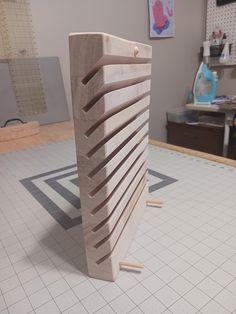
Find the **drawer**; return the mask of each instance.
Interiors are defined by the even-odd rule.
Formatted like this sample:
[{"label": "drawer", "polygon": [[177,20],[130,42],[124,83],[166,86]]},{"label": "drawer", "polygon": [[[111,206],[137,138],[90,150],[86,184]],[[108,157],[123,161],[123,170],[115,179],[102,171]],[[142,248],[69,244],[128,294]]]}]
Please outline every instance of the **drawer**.
[{"label": "drawer", "polygon": [[183,123],[167,122],[167,143],[171,144],[205,152],[221,156],[223,151],[224,127],[219,127],[203,125],[190,125]]}]

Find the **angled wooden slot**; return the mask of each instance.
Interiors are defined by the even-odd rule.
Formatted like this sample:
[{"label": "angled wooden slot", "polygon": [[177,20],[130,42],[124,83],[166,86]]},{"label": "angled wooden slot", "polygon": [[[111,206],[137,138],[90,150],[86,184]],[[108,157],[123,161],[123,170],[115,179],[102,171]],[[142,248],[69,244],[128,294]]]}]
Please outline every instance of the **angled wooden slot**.
[{"label": "angled wooden slot", "polygon": [[[144,205],[146,200],[148,191],[146,185],[142,192],[135,205],[135,209],[130,217],[128,223],[124,227],[116,244],[112,251],[110,253],[94,263],[94,257],[90,258],[87,254],[88,267],[90,268],[89,274],[93,277],[98,278],[105,280],[114,281],[118,274],[119,270],[119,263],[126,253],[129,247],[131,241],[136,230],[138,224],[143,212],[145,205]],[[99,276],[97,275],[99,272]]]},{"label": "angled wooden slot", "polygon": [[124,227],[130,216],[135,208],[135,204],[141,193],[146,184],[144,176],[139,182],[135,190],[129,199],[122,211],[118,217],[112,216],[109,221],[110,227],[108,232],[103,232],[102,239],[95,238],[93,244],[89,246],[88,250],[96,255],[97,260],[110,253],[114,247]]},{"label": "angled wooden slot", "polygon": [[149,104],[149,96],[142,99],[128,107],[112,116],[103,123],[98,126],[93,132],[93,133],[88,136],[83,136],[81,139],[81,145],[85,145],[89,140],[89,151],[85,153],[89,158],[101,147],[107,142],[111,139],[117,134],[119,136],[119,132],[123,130],[127,126],[129,126],[131,122],[136,120],[141,114],[148,110]]},{"label": "angled wooden slot", "polygon": [[[104,219],[112,210],[119,198],[124,192],[127,188],[135,175],[142,169],[144,162],[147,157],[147,152],[145,152],[137,158],[132,165],[127,165],[128,169],[123,176],[116,186],[108,196],[104,193],[99,194],[99,200],[96,198],[92,199],[86,195],[82,195],[87,203],[88,209],[84,215],[85,219],[88,215],[89,221],[89,225],[94,224],[101,219]],[[86,221],[84,221],[84,226],[87,227]],[[94,200],[96,199],[96,203]]]},{"label": "angled wooden slot", "polygon": [[[148,123],[149,115],[149,111],[147,110],[122,129],[116,134],[111,138],[109,140],[109,145],[102,145],[94,150],[94,147],[91,147],[89,142],[87,145],[89,147],[85,147],[83,154],[80,155],[82,160],[83,166],[80,167],[84,174],[89,173],[95,169],[100,163],[104,161],[105,158],[109,158],[117,148],[122,146],[125,140],[132,136],[136,133],[138,129]],[[83,135],[77,133],[76,135],[79,140]],[[75,119],[75,125],[78,126],[79,120]],[[93,163],[89,162],[89,161],[92,156]]]},{"label": "angled wooden slot", "polygon": [[[149,93],[150,89],[150,80],[148,80],[140,83],[110,92],[102,96],[88,112],[81,111],[82,117],[81,122],[86,123],[81,127],[85,130],[85,135],[88,136],[93,133],[97,126],[99,126],[103,122],[120,111],[130,106],[139,100],[143,98]],[[102,116],[100,115],[104,110],[104,114]]]},{"label": "angled wooden slot", "polygon": [[81,202],[82,222],[88,268],[88,273],[92,277],[110,281],[114,281],[119,271],[121,263],[128,249],[139,220],[146,205],[147,195],[147,171],[148,137],[149,101],[152,51],[151,47],[143,44],[129,41],[102,33],[79,33],[70,35],[70,53],[73,112],[75,127],[75,135],[77,158],[80,181],[79,185]]},{"label": "angled wooden slot", "polygon": [[88,233],[85,237],[89,240],[87,241],[92,241],[95,243],[102,240],[102,239],[110,233],[114,226],[116,222],[119,218],[128,204],[129,204],[131,197],[135,194],[137,190],[137,186],[138,186],[141,180],[144,180],[146,173],[144,168],[143,166],[144,171],[140,171],[135,175],[133,179],[128,186],[128,187],[123,193],[114,207],[110,214],[92,229],[92,232]]},{"label": "angled wooden slot", "polygon": [[131,65],[125,64],[127,65],[106,65],[102,67],[88,83],[84,86],[85,92],[88,91],[85,98],[83,99],[85,106],[82,108],[84,112],[88,112],[96,103],[102,96],[109,92],[113,91],[143,82],[149,78],[151,74],[151,64],[137,64]]},{"label": "angled wooden slot", "polygon": [[121,145],[117,147],[117,151],[113,154],[109,155],[105,160],[96,167],[89,173],[88,174],[88,178],[93,180],[94,181],[98,182],[103,178],[107,177],[118,165],[130,152],[134,150],[137,145],[141,142],[142,142],[145,137],[148,137],[148,124],[146,123],[142,125],[141,125],[139,130],[136,131],[138,132],[131,133],[131,135],[126,139],[124,141]]},{"label": "angled wooden slot", "polygon": [[119,181],[120,180],[122,179],[127,170],[127,164],[133,165],[142,155],[144,151],[148,144],[148,138],[146,137],[140,144],[135,146],[133,150],[129,152],[126,156],[108,176],[98,184],[96,181],[94,185],[91,184],[91,188],[90,186],[89,189],[88,195],[93,198],[96,197],[96,194],[101,193],[105,188],[106,190],[106,194],[111,192]]}]

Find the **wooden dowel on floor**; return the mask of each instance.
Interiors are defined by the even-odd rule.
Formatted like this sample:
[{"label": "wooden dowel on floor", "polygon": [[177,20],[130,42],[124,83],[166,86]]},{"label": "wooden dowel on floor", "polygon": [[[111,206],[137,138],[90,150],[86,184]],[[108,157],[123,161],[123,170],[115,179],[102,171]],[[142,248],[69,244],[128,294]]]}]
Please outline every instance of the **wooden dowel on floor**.
[{"label": "wooden dowel on floor", "polygon": [[147,199],[146,204],[149,205],[156,206],[154,205],[158,206],[163,205],[163,202],[158,200],[148,200]]},{"label": "wooden dowel on floor", "polygon": [[124,261],[120,261],[122,262],[119,262],[120,268],[125,267],[127,267],[136,269],[140,269],[144,268],[144,265],[139,263],[133,263]]}]

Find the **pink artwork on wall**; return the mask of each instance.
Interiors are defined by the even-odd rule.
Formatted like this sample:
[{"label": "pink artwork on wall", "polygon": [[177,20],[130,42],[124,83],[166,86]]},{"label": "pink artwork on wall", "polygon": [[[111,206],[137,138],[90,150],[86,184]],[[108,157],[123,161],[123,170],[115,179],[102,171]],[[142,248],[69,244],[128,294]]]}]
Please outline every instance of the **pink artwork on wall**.
[{"label": "pink artwork on wall", "polygon": [[149,0],[150,25],[150,37],[174,37],[174,0]]}]

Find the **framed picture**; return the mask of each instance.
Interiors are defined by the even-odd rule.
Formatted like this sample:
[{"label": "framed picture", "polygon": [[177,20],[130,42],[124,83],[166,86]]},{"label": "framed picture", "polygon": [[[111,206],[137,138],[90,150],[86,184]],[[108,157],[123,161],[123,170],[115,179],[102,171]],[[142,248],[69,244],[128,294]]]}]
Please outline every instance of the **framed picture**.
[{"label": "framed picture", "polygon": [[217,5],[220,6],[228,4],[234,2],[236,2],[236,0],[217,0]]},{"label": "framed picture", "polygon": [[174,37],[175,35],[175,19],[174,0],[149,0],[149,5],[150,27],[150,37],[153,38],[157,38]]}]

